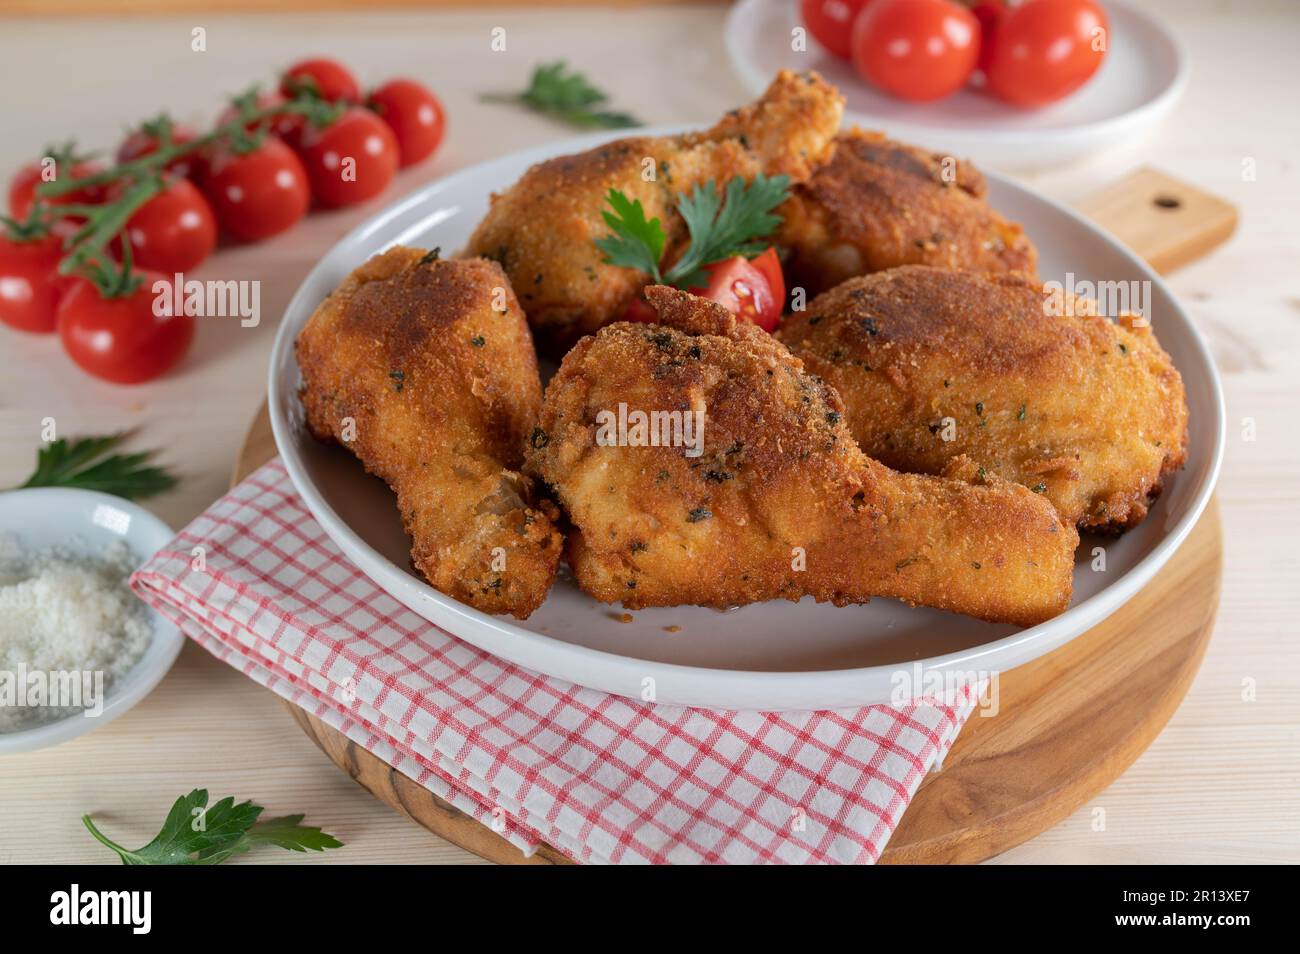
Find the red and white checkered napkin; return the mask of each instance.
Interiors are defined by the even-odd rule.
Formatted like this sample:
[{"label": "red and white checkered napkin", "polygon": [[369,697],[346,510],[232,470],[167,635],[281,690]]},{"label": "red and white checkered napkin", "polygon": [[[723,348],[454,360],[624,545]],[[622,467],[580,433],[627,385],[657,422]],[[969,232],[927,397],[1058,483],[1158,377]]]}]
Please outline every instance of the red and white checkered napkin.
[{"label": "red and white checkered napkin", "polygon": [[278,459],[260,469],[187,527],[131,579],[136,591],[209,651],[334,727],[437,795],[499,832],[528,854],[543,840],[580,862],[875,862],[927,770],[944,755],[972,708],[964,695],[957,705],[773,714],[726,712],[639,703],[524,670],[464,643],[400,605],[348,562],[306,510]]}]

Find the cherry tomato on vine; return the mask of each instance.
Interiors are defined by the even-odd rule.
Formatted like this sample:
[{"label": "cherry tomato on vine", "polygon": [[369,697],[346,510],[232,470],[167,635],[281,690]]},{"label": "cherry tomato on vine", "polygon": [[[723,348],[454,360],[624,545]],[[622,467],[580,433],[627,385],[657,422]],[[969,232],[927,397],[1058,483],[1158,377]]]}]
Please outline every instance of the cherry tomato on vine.
[{"label": "cherry tomato on vine", "polygon": [[[737,315],[741,321],[754,324],[768,332],[772,332],[780,321],[783,301],[778,301],[776,290],[770,282],[767,271],[775,262],[775,252],[770,261],[765,261],[762,267],[740,255],[706,266],[710,279],[706,289],[693,291],[722,305]],[[784,298],[784,280],[780,279],[781,297]]]},{"label": "cherry tomato on vine", "polygon": [[986,74],[990,91],[1003,100],[1024,108],[1039,107],[1060,99],[1078,89],[1093,76],[1105,57],[1108,23],[1104,10],[1093,0],[1029,0],[1005,11],[988,42]]},{"label": "cherry tomato on vine", "polygon": [[153,288],[159,280],[170,285],[171,279],[155,272],[141,271],[136,274],[143,280],[132,293],[118,297],[104,298],[93,283],[83,278],[75,279],[58,308],[58,331],[64,348],[75,363],[93,376],[118,384],[136,384],[155,378],[178,364],[188,350],[195,334],[196,318],[188,315],[169,315],[170,304],[163,308],[156,305],[160,295]]},{"label": "cherry tomato on vine", "polygon": [[133,261],[144,268],[157,270],[169,274],[188,271],[202,263],[215,249],[218,236],[217,222],[211,207],[200,190],[188,180],[181,178],[170,182],[165,189],[144,203],[127,221],[126,236],[130,239]]},{"label": "cherry tomato on vine", "polygon": [[308,128],[303,138],[300,153],[311,183],[312,194],[323,206],[340,207],[366,201],[383,191],[391,183],[399,164],[399,149],[396,137],[386,123],[369,110],[354,106],[331,125],[321,128]]},{"label": "cherry tomato on vine", "polygon": [[56,270],[62,254],[60,238],[52,235],[26,240],[0,235],[0,322],[25,332],[48,333],[55,331],[57,305],[67,282]]},{"label": "cherry tomato on vine", "polygon": [[833,55],[846,60],[851,58],[851,39],[853,23],[857,15],[870,0],[800,0],[801,20],[814,38]]},{"label": "cherry tomato on vine", "polygon": [[391,128],[398,143],[401,167],[409,166],[426,158],[436,150],[444,135],[445,115],[441,102],[433,93],[421,84],[405,79],[394,79],[373,90],[368,99],[368,104]]},{"label": "cherry tomato on vine", "polygon": [[253,151],[243,155],[229,150],[219,152],[211,158],[204,190],[220,225],[233,236],[244,241],[257,241],[282,232],[296,224],[306,213],[310,204],[310,189],[306,173],[297,155],[279,139],[269,136]]},{"label": "cherry tomato on vine", "polygon": [[862,77],[887,92],[910,101],[930,101],[949,95],[967,82],[977,63],[980,44],[979,22],[969,9],[949,0],[873,0],[856,19],[852,35],[853,61]]},{"label": "cherry tomato on vine", "polygon": [[[20,222],[26,220],[34,201],[36,187],[48,181],[57,181],[64,176],[67,163],[55,157],[49,178],[44,177],[46,165],[43,160],[27,164],[20,168],[11,181],[8,194],[8,204],[10,215]],[[76,204],[96,204],[103,201],[106,191],[104,186],[96,185],[45,200],[51,205]],[[73,178],[88,176],[105,170],[103,164],[90,160],[81,160],[73,163],[65,172]]]},{"label": "cherry tomato on vine", "polygon": [[354,75],[338,61],[326,58],[315,58],[298,62],[285,71],[281,79],[280,90],[283,95],[291,98],[301,89],[310,89],[316,92],[321,98],[331,102],[342,101],[353,103],[361,101],[360,87]]},{"label": "cherry tomato on vine", "polygon": [[[286,112],[276,114],[257,122],[245,123],[245,129],[251,133],[263,129],[279,138],[292,147],[296,149],[307,124],[305,117],[298,113]],[[286,102],[286,98],[277,92],[261,91],[252,96],[251,107],[260,110],[273,108]],[[217,125],[223,126],[237,119],[241,111],[240,104],[244,97],[238,97],[218,116]]]},{"label": "cherry tomato on vine", "polygon": [[[173,145],[183,145],[192,141],[198,136],[197,131],[186,125],[175,123],[164,116],[144,123],[129,133],[117,149],[116,158],[119,163],[125,163],[151,154],[157,151],[165,138]],[[172,160],[166,164],[165,169],[181,177],[199,177],[198,152],[191,152]]]}]

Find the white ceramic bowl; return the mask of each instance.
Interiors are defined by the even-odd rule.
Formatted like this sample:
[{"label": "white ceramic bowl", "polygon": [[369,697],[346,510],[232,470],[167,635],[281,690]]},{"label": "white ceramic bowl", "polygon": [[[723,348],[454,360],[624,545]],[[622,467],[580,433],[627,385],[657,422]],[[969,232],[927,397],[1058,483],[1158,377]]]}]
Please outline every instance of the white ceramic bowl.
[{"label": "white ceramic bowl", "polygon": [[1117,0],[1102,0],[1110,23],[1108,53],[1096,75],[1076,93],[1041,109],[1025,110],[1002,102],[976,89],[965,89],[937,102],[915,103],[901,100],[871,86],[859,76],[852,64],[825,51],[809,36],[806,51],[792,50],[791,30],[801,22],[797,0],[742,0],[732,7],[725,29],[726,48],[734,68],[749,91],[760,94],[778,69],[817,70],[846,95],[846,122],[886,131],[893,137],[947,153],[1006,168],[1033,168],[1070,162],[1102,147],[1133,140],[1150,130],[1175,106],[1187,82],[1188,61],[1174,37],[1151,15]]},{"label": "white ceramic bowl", "polygon": [[[359,263],[394,243],[459,250],[486,209],[490,191],[504,191],[531,163],[588,148],[612,136],[597,134],[537,148],[467,168],[408,196],[349,234],[318,263],[292,299],[279,329],[269,369],[269,406],[277,445],[297,490],[330,537],[362,571],[406,606],[471,644],[526,668],[613,693],[639,698],[651,679],[659,702],[734,709],[785,710],[837,708],[888,701],[900,670],[914,665],[952,672],[1007,670],[1066,643],[1112,613],[1151,579],[1187,535],[1209,500],[1221,462],[1225,416],[1219,382],[1207,346],[1160,278],[1120,243],[1065,207],[996,175],[988,174],[991,204],[1024,226],[1039,248],[1042,276],[1063,279],[1069,269],[1080,279],[1150,281],[1153,328],[1185,378],[1191,411],[1190,454],[1186,468],[1172,480],[1144,523],[1118,540],[1085,540],[1074,575],[1075,599],[1067,613],[1026,631],[885,600],[849,607],[775,601],[721,613],[695,606],[637,611],[630,623],[619,622],[620,608],[598,604],[562,575],[544,606],[523,623],[478,612],[436,591],[408,570],[410,543],[403,532],[391,492],[343,449],[319,444],[307,433],[297,393],[300,377],[293,354],[293,340],[318,303]],[[1092,572],[1090,547],[1107,547],[1107,572]],[[673,127],[642,131],[653,136],[681,130]]]},{"label": "white ceramic bowl", "polygon": [[[35,551],[56,547],[96,556],[114,541],[122,540],[140,565],[175,536],[164,522],[134,503],[104,493],[62,488],[33,488],[0,493],[0,534],[15,536],[24,549]],[[117,718],[145,697],[170,669],[185,640],[176,627],[151,608],[152,641],[138,662],[106,691],[102,712],[92,718],[80,713],[52,722],[0,735],[0,754],[28,751],[54,745],[85,734]]]}]

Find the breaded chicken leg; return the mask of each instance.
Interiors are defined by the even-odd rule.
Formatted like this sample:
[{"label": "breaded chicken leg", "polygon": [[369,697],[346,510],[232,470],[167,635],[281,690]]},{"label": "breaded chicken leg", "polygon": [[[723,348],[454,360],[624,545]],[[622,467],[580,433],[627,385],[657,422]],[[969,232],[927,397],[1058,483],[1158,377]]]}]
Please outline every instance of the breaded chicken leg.
[{"label": "breaded chicken leg", "polygon": [[854,129],[837,136],[832,157],[777,211],[785,219],[776,241],[791,252],[785,266],[789,285],[803,287],[810,298],[849,278],[905,264],[921,264],[988,272],[1021,271],[1032,275],[1036,267],[1036,251],[1018,224],[1007,221],[985,202],[987,186],[982,174],[970,163],[891,140],[882,134]]},{"label": "breaded chicken leg", "polygon": [[[550,484],[573,524],[567,555],[579,586],[598,599],[632,608],[690,603],[721,607],[807,595],[840,605],[886,596],[993,620],[1029,625],[1057,615],[1069,604],[1076,533],[1040,495],[995,477],[979,482],[895,473],[860,452],[843,422],[838,395],[812,375],[775,339],[712,302],[663,286],[646,290],[662,325],[616,323],[583,340],[568,354],[547,389],[527,468]],[[649,428],[611,429],[611,414],[634,422],[637,410],[649,416]],[[702,436],[680,414],[699,413]]]},{"label": "breaded chicken leg", "polygon": [[1101,530],[1120,531],[1141,521],[1166,474],[1181,467],[1186,455],[1188,411],[1181,378],[1148,325],[1125,318],[1121,324],[1095,314],[1096,306],[1087,300],[1069,301],[1024,276],[987,276],[912,265],[848,281],[812,301],[805,312],[790,315],[777,334],[810,369],[837,389],[845,402],[848,427],[864,452],[899,470],[937,475],[964,454],[979,469],[1040,491],[1069,523]]},{"label": "breaded chicken leg", "polygon": [[526,439],[535,426],[541,395],[536,358],[523,314],[500,267],[484,260],[442,261],[420,249],[395,247],[367,261],[321,304],[297,337],[296,352],[303,379],[300,395],[312,434],[344,444],[395,491],[404,527],[412,540],[411,563],[437,590],[481,610],[525,618],[542,603],[554,579],[563,544],[553,503],[533,495],[532,483],[518,472]]},{"label": "breaded chicken leg", "polygon": [[620,139],[584,153],[556,158],[533,167],[507,192],[492,197],[491,208],[470,239],[464,253],[498,260],[509,275],[542,350],[559,354],[580,337],[620,318],[646,285],[649,276],[634,269],[606,265],[594,242],[610,233],[601,215],[611,188],[643,204],[647,218],[660,218],[667,236],[665,260],[674,258],[686,236],[686,227],[675,207],[679,195],[709,180],[722,185],[738,176],[750,181],[757,173],[789,175],[794,182],[806,180],[825,152],[840,123],[843,97],[816,75],[781,72],[757,103],[734,111],[707,132],[658,138],[642,137]]}]

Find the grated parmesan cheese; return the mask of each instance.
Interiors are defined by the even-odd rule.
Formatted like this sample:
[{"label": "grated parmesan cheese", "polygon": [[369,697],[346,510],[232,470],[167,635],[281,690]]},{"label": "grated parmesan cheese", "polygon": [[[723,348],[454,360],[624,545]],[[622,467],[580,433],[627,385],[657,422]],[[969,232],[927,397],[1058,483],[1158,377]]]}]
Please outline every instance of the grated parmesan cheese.
[{"label": "grated parmesan cheese", "polygon": [[126,580],[137,564],[126,544],[116,541],[97,556],[81,556],[55,549],[26,554],[13,537],[0,537],[0,732],[14,731],[70,715],[88,707],[69,708],[52,691],[35,703],[36,693],[24,693],[18,682],[47,678],[48,686],[58,685],[52,674],[102,674],[101,688],[107,690],[140,660],[151,641],[152,630],[147,609],[128,588]]}]

